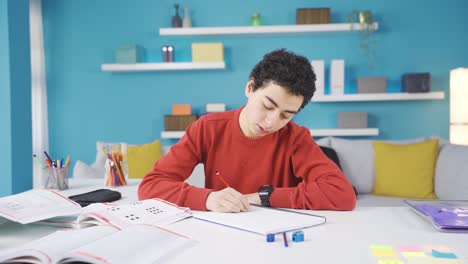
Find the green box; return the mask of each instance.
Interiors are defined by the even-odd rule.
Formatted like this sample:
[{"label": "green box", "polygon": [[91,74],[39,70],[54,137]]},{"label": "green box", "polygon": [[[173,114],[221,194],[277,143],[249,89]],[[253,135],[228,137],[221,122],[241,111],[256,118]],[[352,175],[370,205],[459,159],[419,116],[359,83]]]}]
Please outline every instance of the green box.
[{"label": "green box", "polygon": [[115,54],[115,62],[118,63],[133,63],[144,62],[145,60],[145,52],[144,48],[138,45],[125,45],[117,48]]}]

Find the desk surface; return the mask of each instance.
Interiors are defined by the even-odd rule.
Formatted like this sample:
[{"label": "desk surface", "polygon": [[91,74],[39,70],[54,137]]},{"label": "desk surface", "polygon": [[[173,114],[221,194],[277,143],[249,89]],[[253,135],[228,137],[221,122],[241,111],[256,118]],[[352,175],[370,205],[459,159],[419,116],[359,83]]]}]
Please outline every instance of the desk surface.
[{"label": "desk surface", "polygon": [[[452,249],[464,262],[468,264],[468,234],[458,233],[442,233],[438,231],[402,204],[402,206],[382,207],[374,207],[358,206],[354,211],[348,212],[326,211],[312,211],[313,213],[326,216],[328,221],[325,225],[304,229],[305,241],[300,243],[290,242],[290,246],[285,248],[281,239],[278,235],[274,243],[267,243],[264,236],[237,230],[190,218],[170,225],[166,228],[190,237],[199,242],[194,247],[190,248],[170,259],[171,263],[205,262],[210,263],[218,262],[227,263],[289,263],[293,260],[303,264],[305,260],[312,260],[316,263],[378,263],[379,258],[372,256],[370,245],[409,246],[418,246],[441,245]],[[54,232],[58,228],[31,224],[27,226],[15,223],[8,223],[0,226],[0,250],[23,244],[28,241]],[[65,195],[80,193],[104,187],[101,181],[91,181],[82,182],[70,182],[71,189],[62,192]],[[139,183],[135,181],[124,187],[113,188],[122,193],[123,197],[117,204],[126,203],[136,200],[136,188]]]}]

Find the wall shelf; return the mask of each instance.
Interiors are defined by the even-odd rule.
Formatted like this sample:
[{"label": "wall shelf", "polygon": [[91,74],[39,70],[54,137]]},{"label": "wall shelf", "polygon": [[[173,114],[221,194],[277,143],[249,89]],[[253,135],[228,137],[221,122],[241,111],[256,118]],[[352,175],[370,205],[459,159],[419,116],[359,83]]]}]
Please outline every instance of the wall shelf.
[{"label": "wall shelf", "polygon": [[379,135],[379,129],[377,128],[360,128],[358,129],[350,128],[348,129],[310,129],[310,133],[315,137],[328,136],[375,136]]},{"label": "wall shelf", "polygon": [[[310,134],[317,137],[328,136],[376,136],[380,133],[378,128],[360,128],[358,129],[310,129]],[[170,139],[178,139],[182,137],[185,133],[185,131],[161,131],[161,138]]]},{"label": "wall shelf", "polygon": [[341,102],[364,101],[384,101],[407,100],[439,100],[445,98],[445,93],[441,91],[439,92],[417,93],[391,93],[369,94],[355,94],[333,95],[326,95],[314,96],[312,99],[313,102]]},{"label": "wall shelf", "polygon": [[225,62],[210,62],[206,63],[188,62],[168,62],[164,63],[146,63],[124,64],[101,64],[101,71],[118,72],[124,72],[147,71],[157,71],[180,70],[208,70],[225,69]]},{"label": "wall shelf", "polygon": [[[199,35],[203,36],[214,35],[236,35],[259,34],[285,34],[308,33],[338,32],[347,32],[358,31],[362,29],[362,26],[358,23],[337,23],[333,24],[325,24],[303,25],[282,25],[260,26],[251,26],[217,27],[203,27],[181,28],[160,28],[158,33],[162,36],[184,36]],[[378,23],[373,23],[373,29],[378,30]]]}]

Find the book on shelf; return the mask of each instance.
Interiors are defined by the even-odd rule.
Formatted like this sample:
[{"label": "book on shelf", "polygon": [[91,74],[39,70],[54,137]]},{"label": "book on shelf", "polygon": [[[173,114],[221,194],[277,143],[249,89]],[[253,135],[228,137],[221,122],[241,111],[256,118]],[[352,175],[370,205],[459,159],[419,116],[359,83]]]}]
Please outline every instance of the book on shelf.
[{"label": "book on shelf", "polygon": [[68,227],[77,229],[97,225],[111,225],[122,228],[137,224],[146,224],[160,226],[164,226],[191,216],[191,211],[187,208],[181,207],[160,199],[149,199],[127,204],[119,205],[114,205],[107,203],[95,203],[83,208],[69,199],[53,191],[47,190],[36,190],[2,198],[0,198],[0,216],[6,219],[24,224],[32,223],[50,225],[61,227]]},{"label": "book on shelf", "polygon": [[18,247],[6,250],[0,251],[0,263],[89,263],[96,264],[100,263],[105,264],[111,263],[116,264],[137,263],[159,263],[177,254],[195,244],[195,241],[185,236],[164,229],[160,227],[144,224],[146,225],[134,225],[124,229],[120,229],[114,226],[97,226],[76,230],[61,230]]},{"label": "book on shelf", "polygon": [[194,211],[192,216],[196,219],[202,220],[242,230],[265,235],[278,233],[296,230],[315,226],[323,224],[327,221],[324,216],[315,215],[305,211],[301,211],[278,208],[270,208],[253,205],[251,205],[249,211],[237,213],[222,213],[212,212]]},{"label": "book on shelf", "polygon": [[429,222],[437,229],[440,231],[449,232],[468,232],[468,200],[405,200],[404,202],[417,214]]}]

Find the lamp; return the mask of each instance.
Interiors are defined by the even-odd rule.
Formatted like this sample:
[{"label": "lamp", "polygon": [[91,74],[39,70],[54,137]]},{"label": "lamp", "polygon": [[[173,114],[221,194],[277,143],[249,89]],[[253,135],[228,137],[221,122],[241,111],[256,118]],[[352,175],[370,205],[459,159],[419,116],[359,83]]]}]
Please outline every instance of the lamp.
[{"label": "lamp", "polygon": [[468,145],[468,68],[458,68],[450,71],[450,142],[454,144]]}]

